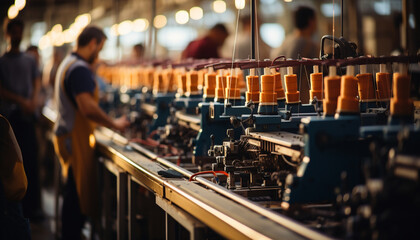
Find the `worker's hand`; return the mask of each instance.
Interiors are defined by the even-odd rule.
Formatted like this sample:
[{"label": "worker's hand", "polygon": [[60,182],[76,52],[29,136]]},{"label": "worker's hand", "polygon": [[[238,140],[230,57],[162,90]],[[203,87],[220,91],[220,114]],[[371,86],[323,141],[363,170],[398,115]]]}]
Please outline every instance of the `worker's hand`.
[{"label": "worker's hand", "polygon": [[130,121],[129,123],[127,116],[126,118],[126,115],[125,115],[121,116],[121,117],[114,120],[114,127],[116,130],[123,131],[130,125]]}]

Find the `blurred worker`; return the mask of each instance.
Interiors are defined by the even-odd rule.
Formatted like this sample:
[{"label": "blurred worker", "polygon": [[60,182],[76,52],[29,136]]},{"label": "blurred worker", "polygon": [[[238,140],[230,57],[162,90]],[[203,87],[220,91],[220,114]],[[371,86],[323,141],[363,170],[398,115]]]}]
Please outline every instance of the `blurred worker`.
[{"label": "blurred worker", "polygon": [[273,51],[273,55],[270,57],[273,59],[279,56],[284,56],[287,58],[298,59],[299,57],[314,58],[319,57],[319,48],[317,44],[311,39],[316,32],[317,28],[317,23],[315,11],[311,8],[303,6],[300,6],[294,14],[295,29],[293,33],[287,36],[281,46]]},{"label": "blurred worker", "polygon": [[36,118],[35,113],[37,109],[37,105],[40,87],[40,78],[35,59],[19,49],[23,34],[24,25],[21,20],[13,19],[7,25],[6,32],[6,36],[8,44],[8,50],[0,59],[0,94],[1,100],[0,113],[7,117],[15,132],[16,137],[21,149],[27,178],[29,183],[26,195],[23,201],[23,205],[24,215],[32,220],[42,219],[41,202],[39,180],[39,171],[37,159],[37,145],[35,129]]},{"label": "blurred worker", "polygon": [[183,51],[182,56],[183,59],[190,58],[199,59],[220,58],[219,49],[224,43],[229,34],[226,28],[223,24],[217,24],[211,28],[204,37],[193,41],[189,43],[185,50]]},{"label": "blurred worker", "polygon": [[[315,12],[312,8],[301,6],[295,11],[294,16],[295,29],[294,32],[287,36],[283,43],[278,49],[274,50],[271,59],[274,59],[279,56],[284,56],[287,58],[298,59],[303,57],[310,58],[315,58],[319,57],[319,46],[313,42],[312,38],[316,32],[317,28],[317,24]],[[309,86],[308,81],[310,70],[303,71],[301,76],[298,68],[294,67],[294,71],[298,76],[298,83],[300,94],[300,99],[302,103],[309,103]]]},{"label": "blurred worker", "polygon": [[[239,31],[237,38],[235,50],[235,59],[250,59],[252,55],[251,52],[251,34],[252,30],[251,25],[251,19],[249,15],[245,15],[240,18],[241,27],[241,31]],[[255,49],[256,59],[264,60],[270,58],[270,54],[271,48],[266,44],[262,40],[258,31],[259,27],[257,25],[256,32],[256,45]],[[232,41],[228,40],[228,43],[233,43],[233,44],[226,44],[223,48],[223,53],[225,57],[231,58],[233,53],[233,52],[234,36]],[[261,23],[260,21],[256,21],[256,24],[260,25]]]},{"label": "blurred worker", "polygon": [[81,239],[81,231],[86,217],[90,217],[94,224],[98,219],[99,211],[98,187],[96,182],[97,176],[97,168],[94,156],[95,139],[93,133],[96,124],[123,131],[129,124],[125,116],[117,119],[111,119],[100,108],[98,104],[98,85],[91,69],[104,44],[106,37],[102,30],[94,26],[87,26],[78,37],[76,50],[64,59],[58,68],[55,87],[55,92],[58,110],[58,117],[54,128],[55,132],[54,145],[62,166],[62,172],[65,182],[63,197],[62,220],[62,239]]},{"label": "blurred worker", "polygon": [[20,202],[25,195],[28,184],[23,164],[22,155],[12,128],[7,119],[0,114],[0,152],[2,156],[0,159],[0,239],[30,239],[30,233],[29,222],[24,218]]},{"label": "blurred worker", "polygon": [[133,62],[136,63],[141,63],[143,59],[144,55],[144,48],[143,44],[139,43],[139,44],[134,45],[132,50],[132,54]]}]

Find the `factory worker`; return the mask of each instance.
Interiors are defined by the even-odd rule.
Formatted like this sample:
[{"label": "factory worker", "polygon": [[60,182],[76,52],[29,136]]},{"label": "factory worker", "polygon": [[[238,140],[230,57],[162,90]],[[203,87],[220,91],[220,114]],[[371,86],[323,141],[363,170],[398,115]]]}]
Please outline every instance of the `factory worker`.
[{"label": "factory worker", "polygon": [[22,208],[20,202],[25,195],[28,184],[24,169],[21,151],[16,139],[12,128],[7,119],[0,114],[0,151],[1,155],[0,160],[0,239],[30,239],[29,221],[23,217]]},{"label": "factory worker", "polygon": [[98,104],[98,86],[92,71],[94,63],[97,59],[99,53],[103,47],[106,37],[102,30],[94,26],[88,26],[78,35],[76,51],[72,53],[63,60],[58,69],[56,79],[55,92],[57,104],[58,117],[54,127],[55,135],[53,139],[55,149],[62,165],[62,174],[65,179],[63,195],[62,224],[62,239],[81,239],[81,231],[86,217],[90,218],[94,225],[98,219],[99,213],[97,177],[97,166],[94,157],[95,139],[93,132],[97,124],[110,128],[122,131],[130,124],[125,116],[117,119],[110,119]]},{"label": "factory worker", "polygon": [[199,59],[220,58],[219,50],[223,45],[225,41],[229,34],[226,28],[223,24],[217,24],[211,28],[203,38],[200,38],[189,43],[185,50],[183,51],[182,56],[183,59],[190,58]]}]

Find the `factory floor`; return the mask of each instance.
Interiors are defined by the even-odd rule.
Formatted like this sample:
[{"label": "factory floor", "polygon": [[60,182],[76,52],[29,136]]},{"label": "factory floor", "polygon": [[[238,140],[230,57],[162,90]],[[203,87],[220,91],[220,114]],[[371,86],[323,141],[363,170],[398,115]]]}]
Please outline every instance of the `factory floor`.
[{"label": "factory floor", "polygon": [[36,222],[31,222],[31,232],[32,240],[54,240],[55,238],[54,234],[55,230],[55,226],[54,209],[55,208],[54,201],[54,189],[53,188],[49,189],[42,189],[41,191],[42,201],[42,205],[45,217],[44,219]]}]

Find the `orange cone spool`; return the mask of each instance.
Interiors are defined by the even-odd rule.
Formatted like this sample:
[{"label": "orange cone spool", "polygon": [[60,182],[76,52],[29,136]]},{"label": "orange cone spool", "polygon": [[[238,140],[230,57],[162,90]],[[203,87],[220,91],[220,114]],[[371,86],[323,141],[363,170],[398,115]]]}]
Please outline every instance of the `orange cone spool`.
[{"label": "orange cone spool", "polygon": [[313,68],[314,68],[314,72],[311,74],[310,75],[311,86],[310,95],[310,99],[312,99],[312,100],[316,97],[318,101],[322,101],[323,97],[323,77],[322,73],[320,73],[317,65],[314,65]]},{"label": "orange cone spool", "polygon": [[376,99],[375,95],[375,91],[373,83],[373,74],[369,73],[366,73],[366,65],[361,65],[360,68],[360,73],[356,77],[358,80],[358,91],[359,97],[361,102],[368,101],[375,101]]},{"label": "orange cone spool", "polygon": [[272,67],[271,72],[274,77],[275,89],[276,94],[277,92],[277,100],[284,100],[285,98],[285,92],[282,85],[281,75],[278,71],[277,73],[275,68],[273,68]]},{"label": "orange cone spool", "polygon": [[255,103],[259,103],[260,88],[259,85],[259,77],[257,76],[255,76],[255,69],[250,69],[250,75],[246,77],[247,81],[247,85],[246,100],[247,103],[251,101],[251,100]]},{"label": "orange cone spool", "polygon": [[391,116],[401,116],[399,117],[411,116],[413,113],[413,109],[414,107],[412,99],[410,99],[410,78],[407,72],[406,66],[404,64],[400,64],[400,68],[399,72],[393,74],[393,96],[391,99],[390,110]]},{"label": "orange cone spool", "polygon": [[300,101],[299,96],[299,92],[297,86],[297,75],[295,74],[293,74],[293,69],[292,67],[288,67],[287,70],[288,70],[288,74],[283,77],[285,77],[286,93],[286,102],[289,104],[295,103],[299,103]]},{"label": "orange cone spool", "polygon": [[227,85],[227,76],[225,75],[223,70],[221,70],[220,75],[217,75],[216,78],[216,82],[215,97],[215,101],[220,101],[225,99],[225,89]]},{"label": "orange cone spool", "polygon": [[277,94],[275,91],[275,80],[274,75],[270,75],[270,71],[267,67],[264,70],[264,75],[261,76],[261,90],[259,99],[260,101],[260,105],[277,105]]},{"label": "orange cone spool", "polygon": [[213,68],[210,68],[209,72],[206,73],[204,77],[203,98],[213,98],[215,97],[216,81],[216,73],[214,73]]},{"label": "orange cone spool", "polygon": [[187,91],[186,96],[195,95],[199,94],[198,87],[199,79],[199,75],[197,71],[189,71],[186,75],[186,79]]},{"label": "orange cone spool", "polygon": [[384,64],[380,64],[380,72],[378,72],[376,73],[377,93],[377,98],[380,100],[389,100],[391,97],[391,73],[386,72],[386,65]]},{"label": "orange cone spool", "polygon": [[324,78],[325,86],[325,98],[323,102],[323,107],[324,115],[329,116],[331,116],[335,114],[337,107],[337,100],[340,93],[341,83],[341,79],[340,77],[336,75],[336,67],[334,66],[330,66],[329,69],[329,76],[328,76]]},{"label": "orange cone spool", "polygon": [[186,74],[182,71],[181,70],[178,74],[177,79],[178,77],[178,92],[179,94],[184,95],[187,91],[187,78]]},{"label": "orange cone spool", "polygon": [[341,83],[340,96],[338,97],[337,112],[340,113],[352,113],[356,114],[359,113],[359,102],[357,98],[358,94],[358,82],[357,78],[353,77],[354,71],[354,66],[348,66],[347,69],[347,75],[341,77]]}]

